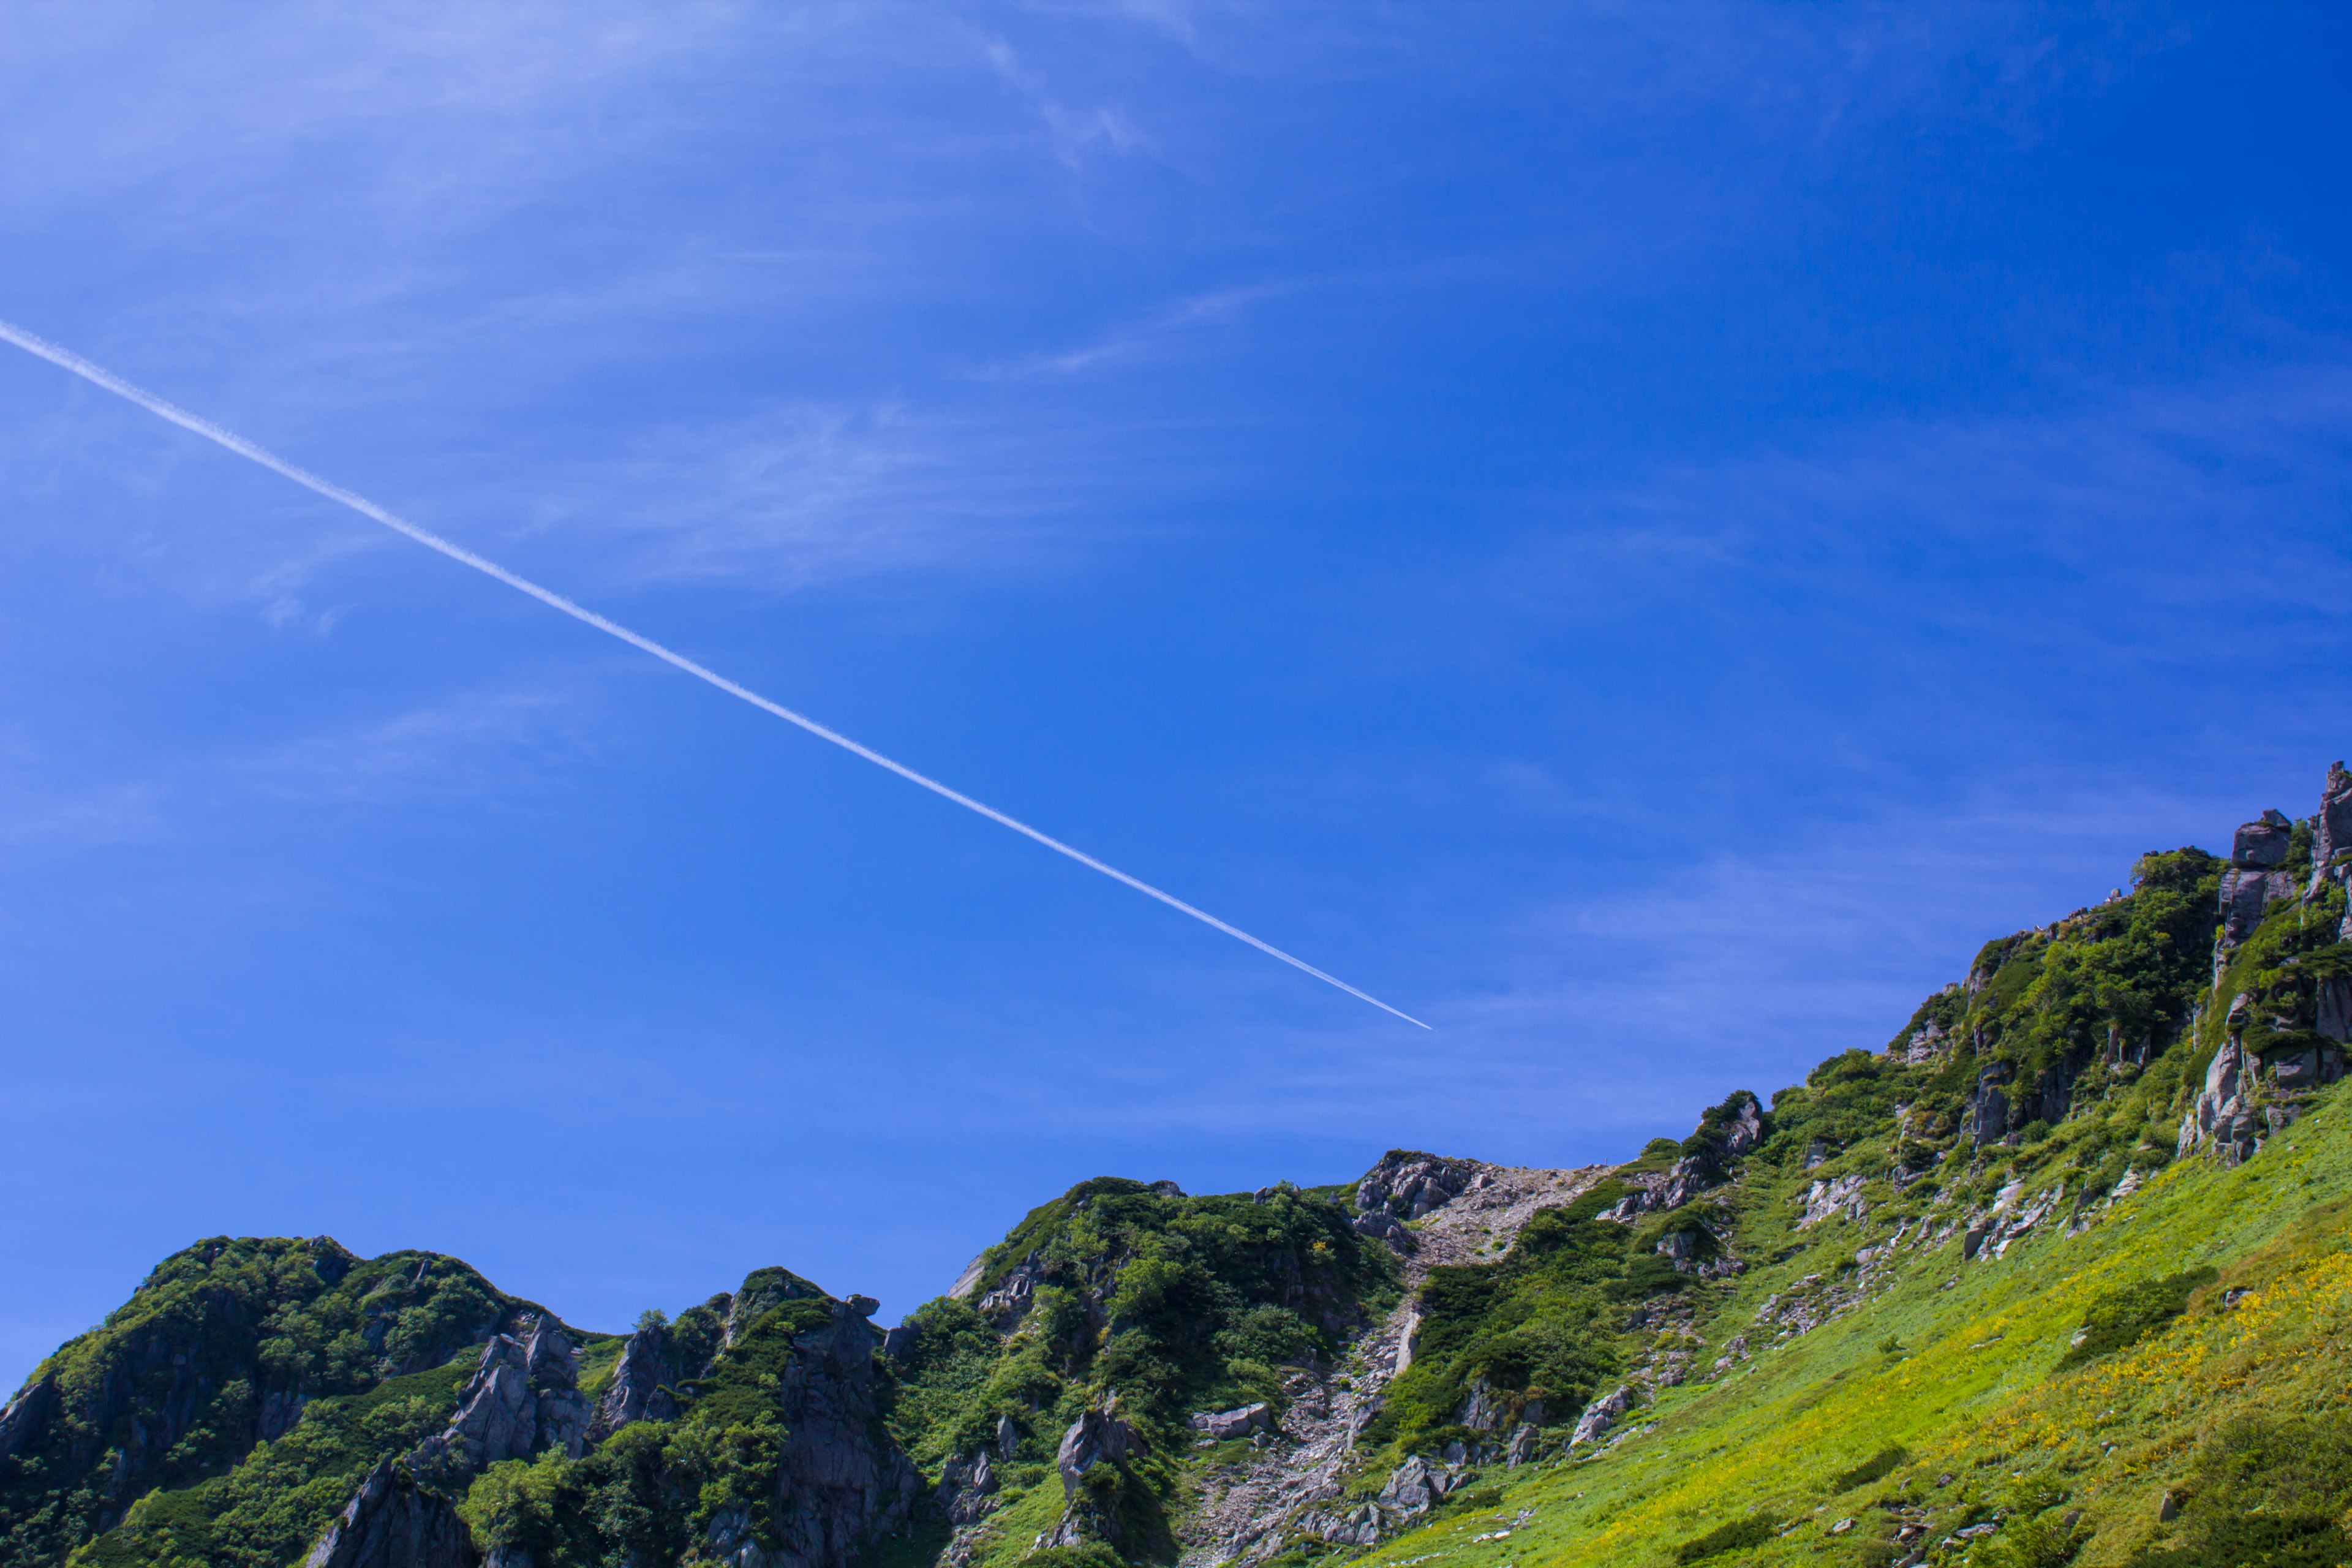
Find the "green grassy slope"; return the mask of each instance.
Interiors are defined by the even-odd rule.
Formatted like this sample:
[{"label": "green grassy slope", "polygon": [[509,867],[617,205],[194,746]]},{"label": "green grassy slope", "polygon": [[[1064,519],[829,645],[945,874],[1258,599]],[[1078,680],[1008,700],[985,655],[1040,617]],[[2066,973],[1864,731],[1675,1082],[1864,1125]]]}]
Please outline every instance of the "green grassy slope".
[{"label": "green grassy slope", "polygon": [[[1728,1278],[1658,1277],[1636,1331],[1609,1310],[1674,1215],[1643,1215],[1630,1230],[1571,1210],[1530,1226],[1505,1264],[1440,1272],[1430,1292],[1443,1351],[1523,1332],[1530,1294],[1589,1323],[1585,1368],[1658,1366],[1662,1350],[1690,1352],[1688,1376],[1650,1394],[1606,1441],[1514,1471],[1487,1468],[1475,1512],[1437,1520],[1367,1554],[1381,1563],[1957,1562],[2268,1563],[2352,1561],[2336,1521],[2352,1507],[2352,1109],[2343,1088],[2281,1087],[2268,1070],[2249,1093],[2257,1108],[2301,1113],[2243,1166],[2173,1152],[2239,991],[2259,1001],[2244,1046],[2274,1059],[2310,1047],[2311,981],[2343,967],[2341,890],[2278,905],[2214,976],[2210,933],[2216,862],[2183,850],[2146,859],[2133,896],[1988,947],[1967,984],[1932,996],[1885,1053],[1836,1058],[1774,1100],[1769,1135],[1727,1183],[1685,1205],[1713,1252],[1745,1263]],[[2006,1090],[2009,1131],[1997,1141],[1971,1135],[1987,1080]],[[1426,1422],[1426,1441],[1399,1441],[1365,1471],[1360,1490],[1377,1488],[1381,1462],[1471,1433]],[[1449,1365],[1408,1373],[1398,1392],[1420,1409],[1416,1373],[1458,1395],[1464,1351]],[[1654,1173],[1664,1150],[1620,1174]]]}]

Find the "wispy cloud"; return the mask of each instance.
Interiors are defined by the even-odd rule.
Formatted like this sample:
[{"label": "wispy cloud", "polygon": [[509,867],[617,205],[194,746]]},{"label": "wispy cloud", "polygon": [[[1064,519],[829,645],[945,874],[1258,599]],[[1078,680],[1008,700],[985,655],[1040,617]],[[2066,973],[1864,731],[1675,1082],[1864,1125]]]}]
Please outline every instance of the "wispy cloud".
[{"label": "wispy cloud", "polygon": [[220,816],[294,805],[371,809],[463,801],[485,805],[544,788],[597,753],[593,729],[572,697],[548,687],[518,687],[465,692],[445,701],[373,720],[320,730],[251,749],[184,757],[132,780],[75,778],[43,749],[21,736],[0,747],[0,845],[47,853],[111,845],[161,843],[181,838]]}]

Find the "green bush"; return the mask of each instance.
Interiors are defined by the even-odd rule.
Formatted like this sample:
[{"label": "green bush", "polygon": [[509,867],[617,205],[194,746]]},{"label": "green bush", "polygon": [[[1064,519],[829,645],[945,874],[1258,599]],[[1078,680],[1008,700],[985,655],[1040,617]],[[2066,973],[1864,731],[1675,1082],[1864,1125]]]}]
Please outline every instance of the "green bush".
[{"label": "green bush", "polygon": [[2067,1371],[2126,1347],[2162,1329],[2185,1310],[2188,1298],[2200,1287],[2216,1279],[2216,1270],[2207,1266],[2158,1279],[2144,1281],[2103,1295],[2086,1310],[2079,1342],[2074,1343],[2053,1370]]},{"label": "green bush", "polygon": [[1881,1479],[1903,1464],[1909,1457],[1906,1450],[1899,1447],[1891,1447],[1883,1449],[1861,1464],[1837,1477],[1832,1485],[1832,1493],[1843,1493]]},{"label": "green bush", "polygon": [[1678,1563],[1688,1564],[1727,1552],[1750,1549],[1760,1545],[1774,1536],[1780,1522],[1767,1515],[1753,1515],[1747,1518],[1726,1524],[1682,1544],[1675,1550],[1675,1558]]}]

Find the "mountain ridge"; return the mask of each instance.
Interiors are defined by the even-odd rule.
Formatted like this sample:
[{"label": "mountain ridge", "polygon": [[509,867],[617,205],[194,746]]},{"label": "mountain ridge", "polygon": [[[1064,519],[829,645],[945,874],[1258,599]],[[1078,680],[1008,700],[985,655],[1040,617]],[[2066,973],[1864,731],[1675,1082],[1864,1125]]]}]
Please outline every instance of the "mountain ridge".
[{"label": "mountain ridge", "polygon": [[[1880,1052],[1845,1051],[1768,1099],[1743,1088],[1624,1163],[1559,1172],[1397,1149],[1351,1184],[1193,1197],[1169,1184],[1096,1177],[1041,1205],[896,1329],[782,1268],[624,1334],[582,1331],[438,1253],[358,1258],[328,1238],[210,1238],[163,1261],[122,1309],[47,1359],[0,1414],[0,1554],[12,1563],[459,1568],[722,1562],[742,1568],[986,1568],[1516,1560],[2155,1563],[2351,1551],[2352,1430],[2322,1390],[2352,1321],[2352,1171],[2337,1091],[2352,1035],[2352,774],[2336,764],[2309,818],[2273,810],[2240,827],[2226,859],[2189,847],[2142,856],[2127,892],[1983,945],[1963,976],[1927,997]],[[2242,1375],[2210,1388],[2202,1366],[2235,1356]],[[2089,1388],[2123,1390],[2104,1415],[2076,1409]]]}]

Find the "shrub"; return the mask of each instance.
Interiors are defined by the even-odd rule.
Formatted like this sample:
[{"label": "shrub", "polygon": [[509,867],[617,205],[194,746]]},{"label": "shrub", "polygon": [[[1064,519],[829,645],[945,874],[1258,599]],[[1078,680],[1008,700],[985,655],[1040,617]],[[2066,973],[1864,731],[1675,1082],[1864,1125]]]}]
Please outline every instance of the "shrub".
[{"label": "shrub", "polygon": [[2185,1310],[2188,1299],[2194,1290],[2216,1278],[2215,1268],[2202,1267],[2159,1279],[2144,1281],[2103,1295],[2087,1310],[2079,1337],[2053,1370],[2065,1371],[2129,1346],[2163,1328]]},{"label": "shrub", "polygon": [[1906,1450],[1900,1447],[1891,1447],[1883,1449],[1863,1463],[1842,1474],[1832,1483],[1832,1493],[1842,1493],[1879,1480],[1904,1463],[1909,1457]]},{"label": "shrub", "polygon": [[1726,1552],[1754,1548],[1771,1539],[1780,1522],[1771,1517],[1759,1514],[1726,1524],[1682,1544],[1675,1551],[1675,1562],[1688,1565]]}]

